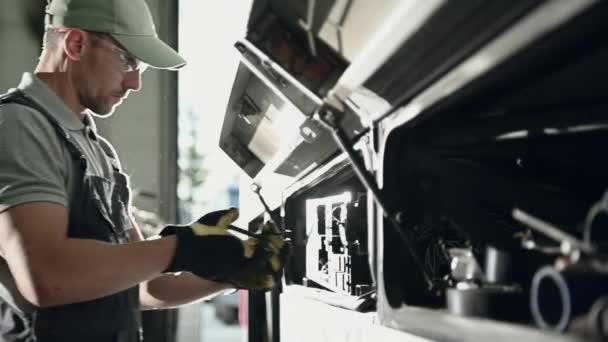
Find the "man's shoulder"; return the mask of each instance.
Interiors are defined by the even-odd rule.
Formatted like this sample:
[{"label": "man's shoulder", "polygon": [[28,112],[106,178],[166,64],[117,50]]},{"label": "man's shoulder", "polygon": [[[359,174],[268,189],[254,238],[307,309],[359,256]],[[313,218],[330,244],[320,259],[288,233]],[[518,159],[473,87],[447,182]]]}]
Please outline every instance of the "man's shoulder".
[{"label": "man's shoulder", "polygon": [[9,207],[23,203],[37,201],[53,202],[68,206],[68,197],[65,183],[70,172],[66,150],[62,145],[59,134],[42,113],[25,105],[14,103],[0,104],[0,162],[2,166],[0,174],[0,188],[4,188],[0,193],[0,206]]},{"label": "man's shoulder", "polygon": [[59,133],[54,125],[46,118],[44,114],[33,108],[26,105],[15,103],[5,103],[0,106],[0,142],[6,146],[0,149],[1,152],[8,148],[19,150],[28,151],[32,149],[42,149],[53,155],[63,154],[63,143]]},{"label": "man's shoulder", "polygon": [[45,115],[34,108],[20,103],[9,102],[0,104],[0,129],[6,131],[16,129],[21,129],[38,130],[42,132],[55,132],[55,129],[50,121],[45,116]]}]

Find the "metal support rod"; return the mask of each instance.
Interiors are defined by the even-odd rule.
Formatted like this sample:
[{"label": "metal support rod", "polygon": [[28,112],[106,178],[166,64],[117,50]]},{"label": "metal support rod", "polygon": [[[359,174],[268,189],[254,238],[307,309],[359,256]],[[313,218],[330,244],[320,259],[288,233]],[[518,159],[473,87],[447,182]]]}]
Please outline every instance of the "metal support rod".
[{"label": "metal support rod", "polygon": [[529,214],[520,209],[514,208],[512,214],[513,218],[519,222],[541,233],[557,242],[562,243],[567,242],[570,246],[588,254],[594,254],[595,250],[592,245],[588,244],[569,234],[551,224]]},{"label": "metal support rod", "polygon": [[342,128],[338,123],[338,119],[333,111],[326,107],[322,107],[319,112],[321,120],[331,131],[333,137],[340,148],[348,157],[351,165],[360,180],[368,190],[370,190],[375,201],[382,211],[385,217],[387,217],[402,241],[424,279],[427,285],[429,290],[434,290],[435,286],[434,282],[426,271],[420,259],[416,253],[411,240],[403,230],[400,224],[400,217],[392,213],[386,202],[383,198],[377,185],[371,174],[364,169],[362,162],[349,142],[350,141]]},{"label": "metal support rod", "polygon": [[302,20],[299,21],[300,26],[305,30],[308,42],[309,50],[310,54],[314,57],[317,57],[317,51],[315,39],[315,35],[313,31],[314,23],[314,19],[316,4],[316,0],[307,0],[307,14],[306,23]]},{"label": "metal support rod", "polygon": [[265,211],[269,216],[269,218],[275,226],[281,233],[282,231],[282,226],[279,225],[279,220],[277,220],[272,212],[272,211],[263,197],[260,192],[261,188],[258,184],[254,183],[251,186],[252,191],[257,195],[265,210]]}]

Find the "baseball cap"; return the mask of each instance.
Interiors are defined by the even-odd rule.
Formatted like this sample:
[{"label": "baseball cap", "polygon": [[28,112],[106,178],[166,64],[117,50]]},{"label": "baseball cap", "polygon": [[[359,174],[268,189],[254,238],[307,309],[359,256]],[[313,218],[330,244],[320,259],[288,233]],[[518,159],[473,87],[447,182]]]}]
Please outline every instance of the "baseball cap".
[{"label": "baseball cap", "polygon": [[162,69],[170,69],[174,70],[183,66],[187,63],[175,50],[158,38],[152,16],[145,0],[50,0],[46,8],[46,27],[57,27],[78,28],[89,31],[108,33],[126,49],[131,54],[152,67]]}]

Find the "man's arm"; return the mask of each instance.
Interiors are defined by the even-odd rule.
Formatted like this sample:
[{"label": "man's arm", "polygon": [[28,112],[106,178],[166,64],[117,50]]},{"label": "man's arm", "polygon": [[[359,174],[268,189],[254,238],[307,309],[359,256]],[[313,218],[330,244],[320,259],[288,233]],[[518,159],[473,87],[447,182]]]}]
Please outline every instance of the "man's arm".
[{"label": "man's arm", "polygon": [[[170,308],[192,303],[214,296],[232,287],[231,285],[208,280],[187,272],[183,272],[179,274],[163,274],[151,280],[142,283],[140,287],[140,303],[142,310],[151,309]],[[135,242],[143,240],[141,232],[136,222],[131,218],[134,228],[130,232],[131,241]]]},{"label": "man's arm", "polygon": [[184,272],[178,275],[170,274],[162,275],[152,280],[142,283],[140,290],[140,304],[142,310],[171,308],[193,303],[213,297],[233,287],[231,285],[212,281],[201,278],[191,273]]},{"label": "man's arm", "polygon": [[24,297],[33,304],[41,307],[67,304],[95,299],[121,291],[159,276],[169,265],[175,252],[176,242],[174,237],[116,245],[94,240],[67,238],[68,211],[64,206],[47,202],[33,202],[15,206],[7,209],[0,208],[0,250],[7,262],[19,290]]}]

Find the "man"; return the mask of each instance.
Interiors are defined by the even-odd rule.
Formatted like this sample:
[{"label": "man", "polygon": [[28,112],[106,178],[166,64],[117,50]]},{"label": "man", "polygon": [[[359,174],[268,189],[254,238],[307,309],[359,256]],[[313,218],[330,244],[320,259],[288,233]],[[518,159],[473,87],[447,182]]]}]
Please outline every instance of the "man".
[{"label": "man", "polygon": [[135,341],[140,339],[139,309],[173,307],[192,302],[231,288],[269,287],[269,277],[281,267],[276,259],[283,242],[275,238],[272,244],[261,244],[259,239],[242,240],[226,232],[238,214],[233,209],[205,215],[191,226],[166,227],[159,239],[144,241],[129,212],[128,178],[120,171],[120,162],[112,146],[97,134],[90,112],[107,117],[122,100],[141,87],[141,75],[147,66],[164,69],[177,69],[186,63],[174,50],[157,38],[150,12],[144,0],[52,0],[47,7],[44,47],[34,74],[25,73],[19,87],[0,97],[0,341]]}]

